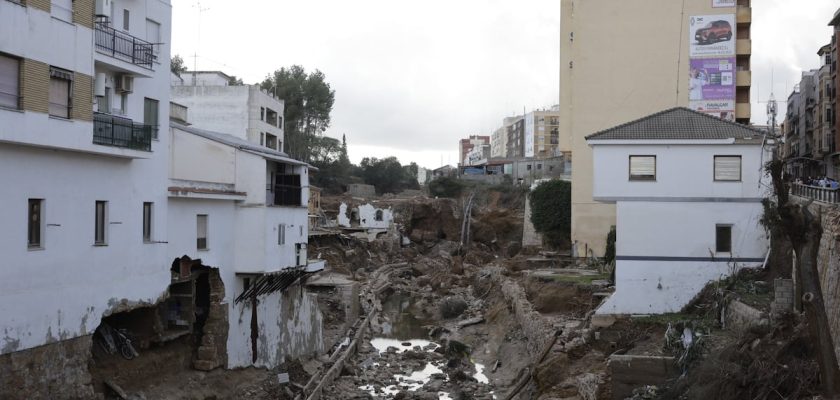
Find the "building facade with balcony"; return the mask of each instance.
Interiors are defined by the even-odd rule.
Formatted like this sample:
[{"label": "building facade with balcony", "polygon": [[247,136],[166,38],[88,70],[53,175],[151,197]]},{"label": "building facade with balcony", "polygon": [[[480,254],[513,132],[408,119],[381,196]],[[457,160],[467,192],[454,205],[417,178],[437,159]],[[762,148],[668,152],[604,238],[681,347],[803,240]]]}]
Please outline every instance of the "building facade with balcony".
[{"label": "building facade with balcony", "polygon": [[[171,6],[169,0],[59,1],[0,1],[0,183],[0,203],[5,205],[0,212],[0,254],[4,254],[0,274],[0,322],[0,376],[13,380],[23,374],[41,377],[32,387],[0,384],[0,398],[17,398],[19,390],[29,390],[46,398],[92,398],[90,385],[73,380],[86,375],[92,335],[104,317],[157,301],[165,293],[169,278],[166,242],[167,184],[169,72]],[[30,357],[57,361],[52,363],[26,362]]]},{"label": "building facade with balcony", "polygon": [[182,74],[183,84],[173,79],[172,100],[187,107],[190,111],[194,127],[229,134],[277,151],[284,151],[284,101],[263,90],[257,85],[230,85],[231,77],[219,71],[206,71],[202,72],[186,72]]},{"label": "building facade with balcony", "polygon": [[[314,296],[305,292],[292,294],[285,292],[287,286],[305,274],[323,269],[323,262],[309,260],[307,255],[309,186],[310,165],[290,158],[284,153],[232,135],[172,122],[171,135],[171,164],[169,182],[169,210],[168,229],[170,258],[187,256],[207,267],[217,268],[225,290],[224,301],[219,305],[227,310],[227,320],[225,352],[227,368],[253,366],[274,368],[287,357],[293,358],[323,350],[320,316]],[[188,109],[191,118],[198,114]]]},{"label": "building facade with balcony", "polygon": [[[688,0],[684,1],[658,0],[633,1],[595,0],[562,0],[560,14],[560,126],[561,147],[567,139],[575,165],[572,174],[572,240],[579,255],[603,256],[610,228],[616,222],[615,205],[594,200],[592,195],[593,175],[592,150],[585,141],[585,135],[671,107],[694,107],[696,94],[704,111],[745,124],[750,123],[751,53],[751,34],[752,10],[750,0]],[[718,27],[720,21],[725,21],[718,37],[707,37],[704,43],[698,42],[698,32],[708,24]],[[712,82],[720,82],[721,92],[701,89]],[[694,26],[700,17],[704,20],[703,26]]]}]

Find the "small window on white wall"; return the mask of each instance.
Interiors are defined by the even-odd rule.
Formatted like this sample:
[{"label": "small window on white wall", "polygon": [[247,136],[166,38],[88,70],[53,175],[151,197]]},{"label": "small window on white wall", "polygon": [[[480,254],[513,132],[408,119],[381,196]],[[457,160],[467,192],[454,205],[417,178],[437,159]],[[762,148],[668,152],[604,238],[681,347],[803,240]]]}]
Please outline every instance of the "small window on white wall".
[{"label": "small window on white wall", "polygon": [[284,224],[279,224],[278,229],[278,245],[285,245],[286,241],[285,242],[286,230],[286,225]]},{"label": "small window on white wall", "polygon": [[207,240],[208,236],[208,215],[203,214],[199,214],[197,217],[197,250],[208,250],[208,244]]},{"label": "small window on white wall", "polygon": [[656,178],[656,156],[648,155],[643,156],[639,155],[631,155],[629,158],[629,179],[632,181],[654,181]]},{"label": "small window on white wall", "polygon": [[741,181],[741,156],[714,156],[714,181]]},{"label": "small window on white wall", "polygon": [[732,249],[732,225],[716,225],[716,253],[731,253]]}]

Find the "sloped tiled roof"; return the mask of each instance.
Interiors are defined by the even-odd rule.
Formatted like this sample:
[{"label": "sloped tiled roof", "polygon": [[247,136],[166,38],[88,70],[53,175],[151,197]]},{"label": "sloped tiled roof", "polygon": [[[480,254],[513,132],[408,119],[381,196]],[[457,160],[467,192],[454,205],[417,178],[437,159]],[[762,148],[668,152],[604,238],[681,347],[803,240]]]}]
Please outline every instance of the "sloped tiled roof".
[{"label": "sloped tiled roof", "polygon": [[221,143],[226,145],[257,154],[290,164],[306,166],[310,168],[317,169],[303,161],[293,159],[284,152],[275,150],[252,143],[246,140],[232,135],[201,129],[170,121],[170,125],[174,128]]},{"label": "sloped tiled roof", "polygon": [[716,139],[756,139],[763,136],[764,132],[738,123],[728,121],[683,107],[678,107],[669,109],[592,134],[586,137],[587,140],[693,140]]}]

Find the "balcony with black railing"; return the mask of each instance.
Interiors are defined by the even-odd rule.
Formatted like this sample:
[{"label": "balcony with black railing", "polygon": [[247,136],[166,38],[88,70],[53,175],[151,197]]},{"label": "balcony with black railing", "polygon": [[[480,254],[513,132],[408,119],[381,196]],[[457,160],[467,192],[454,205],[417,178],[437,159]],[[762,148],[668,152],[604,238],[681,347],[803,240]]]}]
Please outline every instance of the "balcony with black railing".
[{"label": "balcony with black railing", "polygon": [[158,127],[152,125],[136,124],[130,119],[103,113],[94,113],[94,124],[93,143],[97,144],[150,152],[153,133]]},{"label": "balcony with black railing", "polygon": [[154,44],[145,41],[123,32],[118,31],[112,27],[107,19],[100,19],[95,22],[95,43],[97,51],[101,53],[107,54],[113,57],[151,70],[156,57],[154,51]]}]

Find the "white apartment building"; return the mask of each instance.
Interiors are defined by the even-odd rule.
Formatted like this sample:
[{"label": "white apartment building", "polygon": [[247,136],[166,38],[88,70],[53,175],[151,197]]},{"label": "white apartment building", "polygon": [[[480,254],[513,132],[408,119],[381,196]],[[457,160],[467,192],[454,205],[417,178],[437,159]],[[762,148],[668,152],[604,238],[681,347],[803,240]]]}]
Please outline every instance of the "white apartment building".
[{"label": "white apartment building", "polygon": [[[308,227],[309,165],[289,158],[284,154],[230,135],[173,123],[171,138],[172,159],[169,184],[169,259],[186,256],[193,260],[199,259],[202,266],[216,269],[224,287],[224,297],[218,302],[227,312],[226,343],[217,351],[226,353],[226,368],[251,366],[275,368],[287,357],[293,358],[322,351],[321,316],[314,294],[300,293],[300,286],[292,294],[284,291],[302,274],[323,269],[323,262],[307,260]],[[207,365],[195,364],[198,368],[209,369],[219,365],[220,358],[213,358],[215,362]],[[215,347],[216,338],[205,345]]]},{"label": "white apartment building", "polygon": [[[89,398],[92,394],[89,383],[80,382],[86,374],[92,335],[103,317],[154,302],[165,295],[170,278],[165,242],[167,159],[169,154],[168,123],[171,6],[169,0],[30,0],[0,2],[0,181],[4,189],[0,191],[0,255],[0,332],[0,398],[15,398],[22,390],[43,398]],[[4,384],[3,379],[25,383],[20,386]],[[28,375],[39,377],[38,382],[21,378]]]},{"label": "white apartment building", "polygon": [[[229,85],[230,77],[222,72],[185,72],[180,80],[173,80],[172,101],[187,107],[194,127],[232,135],[274,150],[283,151],[284,130],[283,125],[284,101],[273,96],[256,85]],[[182,79],[183,85],[178,84]]]},{"label": "white apartment building", "polygon": [[616,291],[597,310],[597,314],[652,314],[678,312],[694,298],[709,281],[723,278],[743,267],[761,266],[767,256],[769,241],[759,221],[763,213],[762,202],[769,179],[763,172],[763,164],[771,155],[763,146],[764,137],[761,131],[684,108],[673,108],[588,136],[587,141],[592,148],[594,171],[593,192],[596,201],[615,204],[617,209],[616,272]]},{"label": "white apartment building", "polygon": [[508,131],[512,125],[523,117],[520,116],[516,117],[507,117],[503,119],[502,126],[493,132],[491,136],[491,158],[505,158],[510,156],[508,153]]}]

